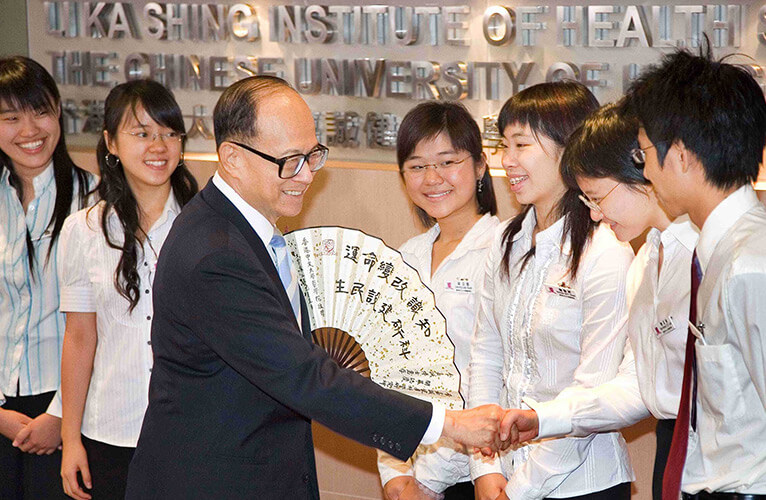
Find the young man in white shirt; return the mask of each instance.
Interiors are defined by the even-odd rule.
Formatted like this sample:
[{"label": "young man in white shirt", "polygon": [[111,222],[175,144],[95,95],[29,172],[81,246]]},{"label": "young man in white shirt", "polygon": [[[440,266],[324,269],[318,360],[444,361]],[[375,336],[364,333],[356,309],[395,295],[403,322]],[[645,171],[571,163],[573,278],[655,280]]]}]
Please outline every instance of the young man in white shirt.
[{"label": "young man in white shirt", "polygon": [[664,481],[663,499],[677,499],[680,487],[684,499],[733,498],[766,498],[766,320],[766,209],[759,203],[752,186],[758,175],[766,133],[766,103],[760,87],[746,71],[731,64],[712,61],[709,51],[704,57],[681,52],[666,56],[660,65],[648,69],[633,85],[628,95],[630,109],[640,122],[638,142],[646,157],[644,175],[651,181],[662,204],[673,218],[686,213],[701,232],[692,267],[692,302],[682,398]]}]

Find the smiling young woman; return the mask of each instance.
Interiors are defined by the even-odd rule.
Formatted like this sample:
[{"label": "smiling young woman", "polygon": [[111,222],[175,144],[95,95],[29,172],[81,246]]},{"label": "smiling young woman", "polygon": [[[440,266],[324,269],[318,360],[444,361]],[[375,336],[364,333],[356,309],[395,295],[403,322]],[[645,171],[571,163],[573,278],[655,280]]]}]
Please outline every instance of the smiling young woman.
[{"label": "smiling young woman", "polygon": [[[400,249],[405,261],[416,269],[425,283],[434,291],[437,305],[447,319],[447,332],[455,347],[455,363],[464,381],[468,379],[467,371],[478,295],[483,273],[483,263],[499,220],[494,215],[497,210],[494,192],[482,146],[480,131],[474,119],[461,104],[441,102],[427,102],[414,107],[401,122],[397,142],[397,157],[404,186],[420,220],[428,230],[406,242]],[[468,467],[468,451],[455,443],[442,440],[406,463],[379,452],[379,469],[387,498],[406,498],[419,483],[438,494],[444,492],[447,500],[460,500],[474,497]]]},{"label": "smiling young woman", "polygon": [[0,305],[0,423],[0,498],[22,499],[41,498],[65,498],[60,483],[60,420],[45,412],[60,383],[60,362],[64,325],[63,315],[59,311],[59,291],[56,256],[60,233],[66,217],[84,206],[94,178],[73,163],[67,152],[64,136],[59,92],[53,79],[42,66],[29,58],[18,57],[0,58]]},{"label": "smiling young woman", "polygon": [[[96,150],[102,175],[98,190],[101,201],[90,209],[82,210],[68,218],[62,231],[62,245],[59,254],[59,273],[62,290],[61,308],[67,315],[62,364],[62,434],[64,445],[61,474],[66,493],[74,498],[124,498],[128,466],[135,448],[148,399],[148,388],[152,362],[150,331],[152,315],[152,281],[160,250],[180,209],[197,192],[197,185],[183,163],[184,125],[181,111],[171,93],[157,82],[138,80],[115,86],[106,99],[103,135]],[[86,492],[78,481],[78,473],[90,493]]]},{"label": "smiling young woman", "polygon": [[[515,195],[524,206],[520,214],[499,227],[489,252],[472,348],[470,366],[469,407],[493,402],[507,408],[534,409],[541,403],[551,402],[577,388],[590,387],[612,379],[619,369],[625,343],[625,277],[633,255],[630,246],[620,243],[609,229],[590,220],[588,210],[578,198],[579,190],[566,184],[559,169],[566,139],[599,104],[587,88],[577,82],[557,82],[534,85],[508,99],[497,118],[505,149],[502,162]],[[624,440],[618,432],[607,432],[580,438],[571,437],[534,442],[490,459],[472,458],[471,470],[478,498],[528,498],[629,499],[632,474]]]}]

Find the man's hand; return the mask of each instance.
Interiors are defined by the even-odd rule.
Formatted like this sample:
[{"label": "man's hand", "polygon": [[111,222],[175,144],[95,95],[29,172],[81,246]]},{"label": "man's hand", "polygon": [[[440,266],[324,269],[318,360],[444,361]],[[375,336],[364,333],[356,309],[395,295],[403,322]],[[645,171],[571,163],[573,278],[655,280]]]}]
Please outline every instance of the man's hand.
[{"label": "man's hand", "polygon": [[[507,440],[502,441],[504,448],[510,446],[516,447],[537,437],[539,433],[539,420],[535,410],[530,410],[508,409],[501,424],[501,429],[510,429],[510,434]],[[477,449],[483,456],[493,456],[495,451],[488,447]]]},{"label": "man's hand", "polygon": [[84,484],[88,489],[92,489],[91,479],[86,451],[80,440],[73,442],[67,441],[63,447],[61,473],[64,492],[69,496],[77,500],[90,500],[91,496],[82,489],[78,481],[77,473],[80,472]]},{"label": "man's hand", "polygon": [[11,410],[7,410],[0,408],[0,434],[12,441],[16,438],[16,435],[32,420],[28,415]]},{"label": "man's hand", "polygon": [[475,488],[475,496],[476,500],[496,500],[505,496],[504,489],[507,483],[506,479],[502,474],[494,473],[481,476],[475,480],[474,484]]},{"label": "man's hand", "polygon": [[27,453],[41,455],[49,455],[61,447],[61,419],[46,413],[43,413],[34,419],[23,428],[16,436],[13,442],[14,446]]},{"label": "man's hand", "polygon": [[493,453],[508,448],[511,443],[511,420],[503,424],[506,411],[497,405],[486,405],[467,410],[457,411],[448,410],[446,414],[443,435],[467,446],[481,449]]},{"label": "man's hand", "polygon": [[538,436],[539,432],[539,420],[537,414],[534,410],[527,410],[511,409],[507,411],[500,427],[515,429],[515,433],[512,429],[511,436],[511,445],[515,446],[530,441]]}]

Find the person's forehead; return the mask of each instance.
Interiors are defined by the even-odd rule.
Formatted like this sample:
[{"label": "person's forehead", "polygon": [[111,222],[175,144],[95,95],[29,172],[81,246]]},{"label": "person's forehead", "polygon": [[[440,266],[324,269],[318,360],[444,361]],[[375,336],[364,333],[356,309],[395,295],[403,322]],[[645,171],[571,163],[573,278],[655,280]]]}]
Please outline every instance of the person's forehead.
[{"label": "person's forehead", "polygon": [[5,100],[1,99],[0,100],[0,113],[5,112],[7,112],[16,111],[16,107],[14,103],[10,103]]},{"label": "person's forehead", "polygon": [[27,112],[31,113],[39,111],[57,111],[57,103],[53,98],[45,94],[41,95],[35,95],[17,96],[11,94],[0,100],[0,112]]},{"label": "person's forehead", "polygon": [[256,141],[261,140],[288,142],[293,143],[295,147],[313,146],[316,142],[315,125],[312,113],[303,99],[295,93],[282,92],[263,97],[256,105]]},{"label": "person's forehead", "polygon": [[25,106],[18,102],[14,101],[0,100],[0,113],[30,113],[34,110]]},{"label": "person's forehead", "polygon": [[418,141],[411,156],[419,154],[449,154],[454,153],[456,149],[449,135],[446,131],[442,131],[437,134],[429,137],[426,137]]},{"label": "person's forehead", "polygon": [[269,120],[286,121],[298,121],[307,115],[312,116],[307,104],[298,93],[290,89],[280,89],[268,93],[256,99],[255,104],[255,112],[256,122]]},{"label": "person's forehead", "polygon": [[508,137],[528,136],[532,135],[531,129],[528,124],[519,122],[515,122],[508,124],[502,134]]},{"label": "person's forehead", "polygon": [[577,182],[583,192],[590,193],[597,193],[605,188],[611,187],[608,184],[616,182],[608,178],[577,177]]}]

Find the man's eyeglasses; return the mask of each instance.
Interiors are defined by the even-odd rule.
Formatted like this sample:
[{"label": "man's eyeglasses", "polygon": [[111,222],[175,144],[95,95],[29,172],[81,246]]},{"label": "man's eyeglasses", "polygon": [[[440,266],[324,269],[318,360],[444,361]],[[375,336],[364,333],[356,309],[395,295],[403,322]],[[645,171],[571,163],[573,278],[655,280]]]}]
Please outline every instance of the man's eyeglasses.
[{"label": "man's eyeglasses", "polygon": [[325,145],[318,144],[310,151],[306,154],[296,154],[278,158],[259,151],[245,144],[233,141],[230,142],[268,161],[279,165],[278,174],[281,179],[288,179],[294,177],[298,174],[307,162],[309,167],[312,172],[316,172],[323,167],[328,156],[329,150]]},{"label": "man's eyeglasses", "polygon": [[[589,209],[598,213],[603,216],[604,214],[599,204],[590,199],[587,195],[582,194],[577,196]],[[611,189],[601,198],[600,203],[602,203],[620,184],[619,182]]]},{"label": "man's eyeglasses", "polygon": [[630,153],[632,160],[636,165],[637,167],[642,168],[645,163],[646,159],[646,151],[657,146],[657,145],[667,141],[660,141],[657,143],[649,146],[645,148],[640,148],[640,147],[632,149]]},{"label": "man's eyeglasses", "polygon": [[424,176],[429,167],[442,174],[449,174],[455,170],[468,159],[472,156],[468,156],[460,160],[446,160],[441,162],[421,165],[413,164],[405,164],[403,167],[403,173],[410,177],[417,178]]}]

